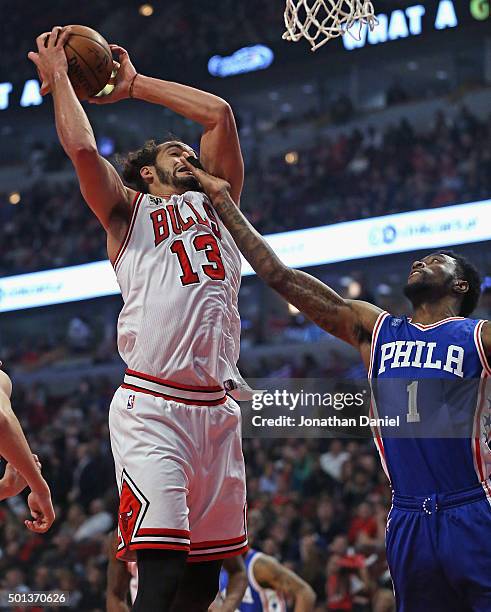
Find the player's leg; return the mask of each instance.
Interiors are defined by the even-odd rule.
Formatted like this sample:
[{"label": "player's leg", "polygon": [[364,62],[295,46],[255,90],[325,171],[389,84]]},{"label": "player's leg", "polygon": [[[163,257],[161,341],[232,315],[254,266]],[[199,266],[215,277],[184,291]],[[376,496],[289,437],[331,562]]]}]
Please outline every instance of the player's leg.
[{"label": "player's leg", "polygon": [[124,561],[138,560],[139,583],[135,609],[142,611],[168,612],[185,569],[190,546],[190,538],[187,501],[188,485],[191,475],[188,469],[192,461],[175,423],[171,408],[163,399],[143,394],[133,395],[131,391],[120,388],[115,396],[110,413],[111,442],[113,446],[120,494],[118,529],[120,538],[117,556]]},{"label": "player's leg", "polygon": [[440,536],[440,543],[446,571],[451,581],[456,584],[465,595],[467,610],[474,612],[489,612],[491,608],[491,548],[488,544],[491,540],[491,503],[486,499],[480,500],[450,508],[441,513]]},{"label": "player's leg", "polygon": [[[197,448],[200,453],[200,461],[196,468],[195,478],[191,484],[188,499],[191,544],[184,584],[179,590],[180,601],[188,601],[191,597],[197,606],[184,605],[180,608],[176,605],[175,612],[182,610],[206,610],[217,594],[219,572],[223,558],[244,553],[247,549],[247,539],[245,509],[246,501],[245,468],[241,442],[241,420],[240,409],[234,401],[229,399],[226,404],[214,407],[212,411],[203,412],[201,420],[196,411],[191,414],[196,423],[190,422],[188,431],[197,431],[197,422],[202,432],[197,440]],[[195,584],[200,586],[193,589],[186,586]]]},{"label": "player's leg", "polygon": [[[192,607],[172,608],[180,584],[186,574],[186,552],[166,550],[150,550],[141,550],[137,552],[138,578],[138,590],[136,599],[132,608],[133,612],[168,612],[173,609],[178,610],[196,610]],[[189,590],[193,590],[194,586],[188,585]]]},{"label": "player's leg", "polygon": [[180,582],[173,607],[171,608],[172,612],[181,612],[185,610],[196,612],[206,612],[216,596],[219,588],[219,577],[222,560],[199,563],[188,563],[183,576]]},{"label": "player's leg", "polygon": [[436,516],[417,511],[408,511],[392,507],[389,517],[386,539],[387,557],[396,596],[396,607],[398,612],[465,612],[465,607],[459,593],[448,579],[441,566],[437,546],[437,531]]},{"label": "player's leg", "polygon": [[394,594],[388,589],[379,589],[376,593],[374,597],[373,606],[373,612],[395,612],[395,603]]}]

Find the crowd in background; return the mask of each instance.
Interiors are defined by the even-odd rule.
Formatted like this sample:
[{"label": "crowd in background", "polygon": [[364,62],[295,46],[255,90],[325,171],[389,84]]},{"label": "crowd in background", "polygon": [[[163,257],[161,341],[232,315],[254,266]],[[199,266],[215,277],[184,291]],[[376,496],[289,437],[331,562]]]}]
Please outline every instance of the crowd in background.
[{"label": "crowd in background", "polygon": [[406,119],[383,132],[374,126],[363,133],[357,130],[332,140],[320,140],[307,149],[297,151],[297,163],[286,164],[283,156],[274,158],[248,176],[248,181],[253,184],[252,197],[244,201],[244,208],[251,220],[259,230],[267,233],[322,225],[362,218],[441,206],[488,198],[491,194],[491,123],[479,121],[467,108],[462,109],[453,121],[442,113],[437,113],[431,129],[424,133],[417,132]]},{"label": "crowd in background", "polygon": [[[303,576],[313,586],[318,598],[318,610],[390,611],[391,607],[374,607],[390,601],[390,583],[384,555],[385,520],[390,501],[390,491],[370,440],[273,440],[245,439],[244,444],[248,483],[249,531],[253,546],[273,555]],[[27,508],[22,496],[6,501],[0,508],[0,588],[20,591],[61,589],[71,592],[72,609],[87,612],[104,611],[107,533],[114,527],[117,514],[117,495],[108,435],[108,408],[115,386],[113,380],[81,380],[77,390],[55,394],[41,383],[26,388],[16,385],[13,403],[34,450],[41,459],[45,476],[51,486],[58,520],[48,534],[42,536],[29,532],[22,524]],[[306,361],[315,362],[311,355]]]},{"label": "crowd in background", "polygon": [[[162,75],[164,69],[168,78],[178,78],[185,71],[188,78],[193,66],[205,67],[210,55],[210,49],[214,49],[216,53],[231,53],[242,45],[282,41],[283,24],[281,3],[273,3],[256,0],[240,3],[229,0],[221,0],[219,16],[215,10],[208,10],[202,1],[155,3],[152,17],[145,18],[139,14],[139,3],[124,0],[116,5],[108,0],[102,0],[95,4],[84,6],[83,24],[99,30],[109,42],[131,48],[132,56],[142,72]],[[48,6],[41,4],[29,8],[29,21],[24,20],[25,14],[15,4],[13,0],[5,0],[3,14],[5,18],[2,45],[3,52],[0,56],[0,77],[12,77],[12,66],[16,66],[17,78],[33,78],[35,71],[26,58],[28,50],[35,50],[35,38],[55,26],[80,23],[80,7],[76,4],[71,5],[62,0],[52,0]],[[63,23],[58,22],[63,14]]]},{"label": "crowd in background", "polygon": [[[37,330],[3,319],[0,326],[0,358],[12,374],[27,378],[49,369],[52,381],[61,370],[82,372],[76,388],[44,383],[15,384],[13,404],[52,490],[58,520],[48,534],[41,536],[28,531],[23,524],[27,509],[24,494],[0,504],[0,591],[69,590],[74,612],[103,612],[105,598],[108,535],[116,524],[118,499],[108,433],[108,407],[120,379],[95,377],[94,365],[121,364],[115,346],[117,298],[103,311],[101,301],[43,319],[35,318]],[[424,132],[405,119],[382,130],[374,117],[373,127],[328,137],[326,127],[345,125],[360,112],[346,92],[332,90],[272,119],[260,113],[252,119],[238,116],[239,126],[257,138],[256,147],[303,124],[318,131],[310,146],[287,150],[267,159],[259,154],[246,159],[246,188],[242,204],[244,212],[262,233],[272,233],[491,198],[491,121],[480,119],[464,107],[452,118],[440,111]],[[253,546],[279,559],[310,583],[317,594],[317,612],[394,612],[392,589],[384,552],[385,527],[391,493],[371,439],[273,439],[245,438],[243,445],[247,468],[249,537]],[[140,72],[178,81],[204,75],[211,51],[225,55],[248,43],[282,44],[282,2],[221,0],[219,16],[213,2],[193,1],[154,4],[154,18],[140,17],[137,2],[101,0],[84,7],[84,23],[101,31],[111,41],[127,47]],[[20,204],[8,204],[9,191],[0,193],[0,277],[106,259],[105,234],[82,199],[74,178],[54,178],[70,164],[57,144],[6,122],[0,133],[11,138],[11,157],[4,165],[22,160],[27,186],[20,186]],[[267,311],[251,282],[248,300],[241,292],[242,340],[241,370],[247,378],[357,378],[366,375],[362,365],[331,344],[327,334],[285,304]],[[18,80],[35,78],[35,69],[26,57],[37,35],[57,24],[60,13],[67,24],[80,22],[80,6],[60,0],[29,5],[29,19],[12,0],[4,0],[0,82]],[[380,274],[380,287],[367,285],[360,270],[331,284],[344,296],[365,299],[398,314],[406,312],[407,304],[400,296],[400,288]],[[403,104],[417,95],[402,82],[387,83],[384,106]],[[125,152],[126,125],[117,120],[104,156]],[[491,288],[487,288],[476,316],[491,318]],[[194,126],[187,131],[195,145]],[[392,6],[382,1],[379,9]]]},{"label": "crowd in background", "polygon": [[[116,522],[118,499],[108,435],[108,408],[119,378],[94,376],[92,368],[104,342],[104,320],[89,314],[69,317],[62,324],[66,326],[63,346],[32,349],[27,342],[17,349],[2,342],[2,357],[8,370],[25,374],[49,365],[53,381],[53,365],[76,372],[80,382],[72,389],[63,383],[34,382],[14,385],[13,405],[34,450],[42,461],[44,474],[51,486],[58,520],[46,536],[30,533],[22,523],[26,512],[25,495],[6,501],[0,506],[0,589],[24,591],[61,589],[71,592],[72,609],[81,612],[103,612],[108,535]],[[316,612],[394,612],[391,585],[384,552],[385,521],[390,502],[390,490],[371,440],[351,438],[283,439],[244,438],[243,446],[247,469],[249,532],[252,546],[274,556],[301,575],[314,588],[318,601]],[[322,335],[314,336],[315,327],[299,315],[291,313],[279,325],[277,316],[278,350],[260,358],[244,355],[239,365],[246,378],[345,380],[361,379],[366,373],[356,357],[352,359],[332,346],[321,357]],[[491,292],[487,289],[475,316],[491,318]],[[107,361],[116,359],[113,335],[105,348]],[[296,342],[299,350],[285,351],[280,344]],[[360,297],[371,299],[369,288],[362,286]],[[59,359],[52,358],[60,350]]]},{"label": "crowd in background", "polygon": [[[260,232],[269,233],[322,225],[397,212],[436,207],[488,198],[491,194],[491,121],[481,121],[466,108],[462,109],[452,121],[441,112],[436,116],[433,127],[425,133],[418,133],[406,119],[384,131],[374,127],[363,133],[357,130],[333,139],[321,138],[309,148],[291,152],[288,164],[283,154],[248,168],[246,189],[242,204],[243,210]],[[0,247],[0,274],[5,275],[100,260],[106,258],[104,233],[94,216],[84,203],[75,182],[54,182],[44,168],[32,188],[22,193],[22,202],[15,207],[5,204],[0,207],[0,220],[3,229]],[[39,150],[33,165],[45,163]]]}]

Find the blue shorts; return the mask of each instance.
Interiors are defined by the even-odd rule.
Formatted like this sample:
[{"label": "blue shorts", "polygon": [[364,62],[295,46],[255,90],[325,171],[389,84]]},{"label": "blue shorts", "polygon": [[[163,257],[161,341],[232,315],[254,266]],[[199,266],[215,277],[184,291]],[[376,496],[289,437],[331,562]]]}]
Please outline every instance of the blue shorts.
[{"label": "blue shorts", "polygon": [[393,505],[388,518],[386,538],[387,558],[394,586],[398,612],[491,612],[491,501],[487,499],[482,485],[465,491],[433,495],[426,498],[394,496]]}]

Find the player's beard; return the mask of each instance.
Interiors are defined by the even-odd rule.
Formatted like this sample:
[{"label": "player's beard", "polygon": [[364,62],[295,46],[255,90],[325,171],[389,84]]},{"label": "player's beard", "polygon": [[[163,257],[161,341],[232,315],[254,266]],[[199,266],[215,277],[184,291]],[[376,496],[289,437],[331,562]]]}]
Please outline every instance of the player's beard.
[{"label": "player's beard", "polygon": [[156,170],[159,180],[162,184],[169,185],[172,187],[180,189],[185,189],[191,191],[202,191],[202,188],[199,182],[193,175],[177,176],[157,166],[156,165]]},{"label": "player's beard", "polygon": [[409,299],[414,309],[418,308],[421,304],[435,303],[439,301],[450,294],[453,280],[451,277],[445,282],[440,285],[432,283],[422,278],[420,280],[406,284],[403,291],[405,296]]}]

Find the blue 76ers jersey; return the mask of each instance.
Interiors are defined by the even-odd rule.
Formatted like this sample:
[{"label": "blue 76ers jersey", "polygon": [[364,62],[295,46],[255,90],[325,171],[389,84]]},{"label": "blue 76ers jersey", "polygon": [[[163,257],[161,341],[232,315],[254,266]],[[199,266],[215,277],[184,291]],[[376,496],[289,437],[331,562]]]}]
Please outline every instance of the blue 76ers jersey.
[{"label": "blue 76ers jersey", "polygon": [[[486,387],[487,378],[491,373],[482,345],[481,334],[484,322],[460,317],[452,317],[430,325],[414,323],[406,317],[394,317],[384,312],[379,317],[374,328],[369,372],[373,393],[371,416],[380,419],[380,425],[374,428],[375,441],[385,470],[397,495],[418,496],[455,491],[473,487],[481,483],[491,503],[491,487],[486,481],[491,473],[491,455],[489,444],[491,425],[491,414]],[[396,428],[386,426],[381,419],[399,417],[399,424]]]},{"label": "blue 76ers jersey", "polygon": [[[245,563],[248,580],[248,585],[241,603],[237,612],[286,612],[286,603],[283,597],[274,590],[261,587],[257,582],[254,576],[254,563],[263,554],[251,548],[244,559]],[[225,600],[229,577],[227,571],[222,569],[220,575],[219,581],[220,595]]]}]

